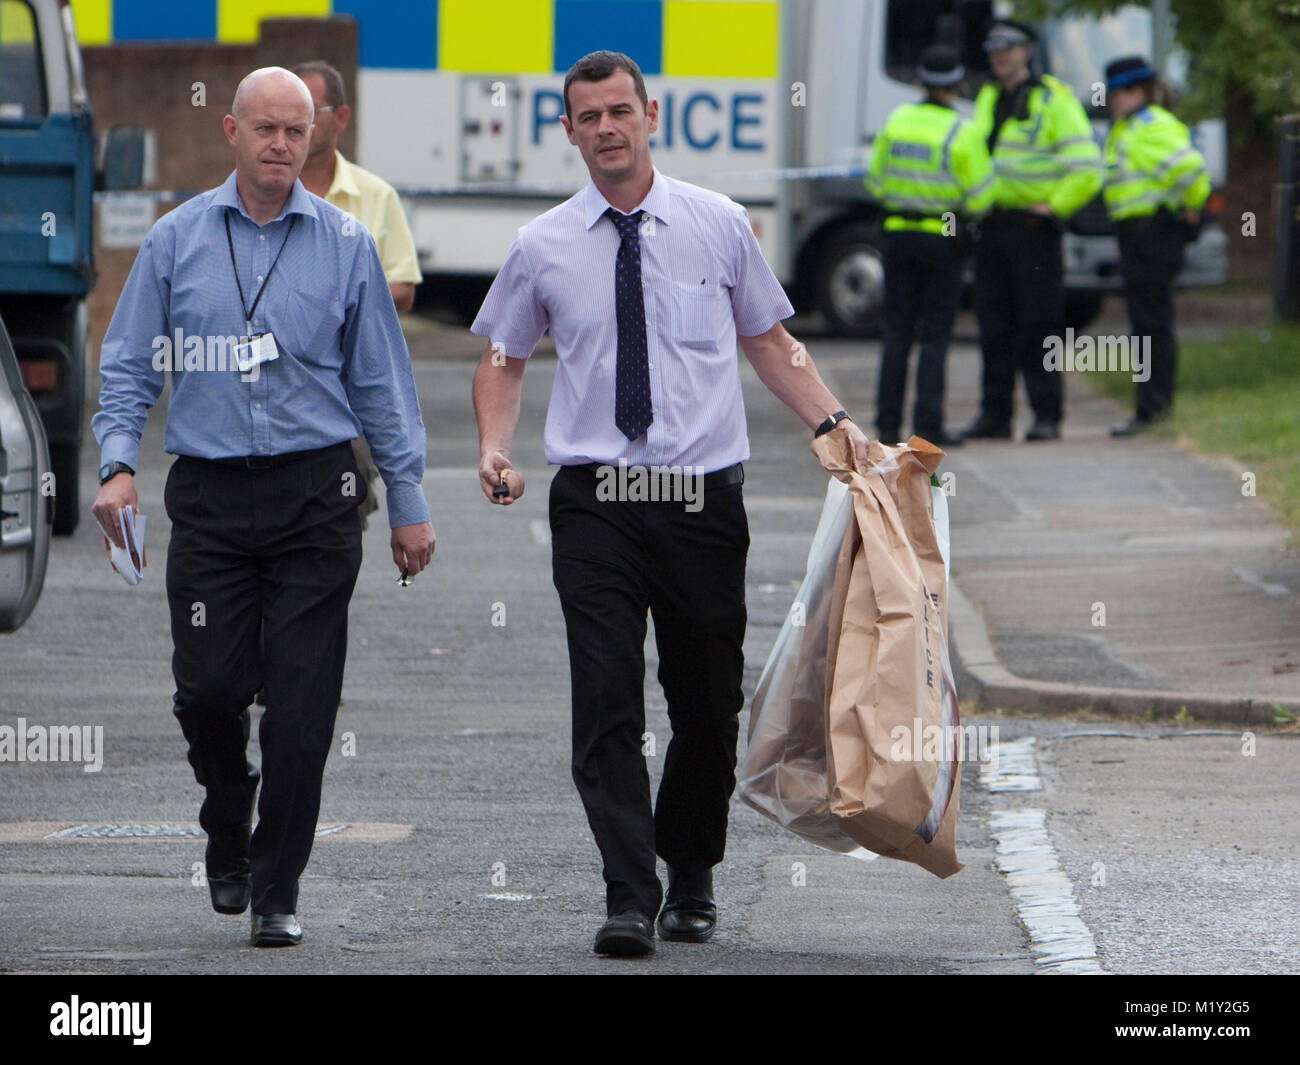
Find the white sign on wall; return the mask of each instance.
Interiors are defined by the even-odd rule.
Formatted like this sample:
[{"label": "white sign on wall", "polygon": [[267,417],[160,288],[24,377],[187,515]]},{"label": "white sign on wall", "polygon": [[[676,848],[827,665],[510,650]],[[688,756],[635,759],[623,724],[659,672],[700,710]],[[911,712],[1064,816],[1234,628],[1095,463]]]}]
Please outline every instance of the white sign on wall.
[{"label": "white sign on wall", "polygon": [[101,196],[100,201],[100,245],[106,249],[136,249],[140,247],[155,221],[155,204],[152,194],[121,193]]}]

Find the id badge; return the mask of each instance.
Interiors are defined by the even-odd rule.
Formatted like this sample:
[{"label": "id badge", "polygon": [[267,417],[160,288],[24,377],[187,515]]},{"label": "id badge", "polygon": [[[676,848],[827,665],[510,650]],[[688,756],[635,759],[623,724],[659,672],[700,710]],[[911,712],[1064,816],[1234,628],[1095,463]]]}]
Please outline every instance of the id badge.
[{"label": "id badge", "polygon": [[256,366],[277,359],[279,354],[273,333],[267,332],[249,337],[234,348],[234,356],[240,372],[247,372]]}]

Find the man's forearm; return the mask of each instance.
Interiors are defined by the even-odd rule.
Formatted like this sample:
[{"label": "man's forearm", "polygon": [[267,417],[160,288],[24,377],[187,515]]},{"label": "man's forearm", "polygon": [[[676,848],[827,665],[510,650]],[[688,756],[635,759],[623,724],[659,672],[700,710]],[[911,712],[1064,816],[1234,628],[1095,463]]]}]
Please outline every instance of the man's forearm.
[{"label": "man's forearm", "polygon": [[389,287],[396,308],[399,313],[409,312],[413,308],[415,297],[415,284],[408,282],[390,282]]},{"label": "man's forearm", "polygon": [[811,356],[803,345],[791,337],[779,323],[769,332],[757,337],[739,337],[740,344],[763,384],[811,428],[815,428],[830,415],[842,407],[821,379]]},{"label": "man's forearm", "polygon": [[525,360],[509,359],[489,346],[481,360],[473,381],[473,401],[478,426],[481,455],[496,450],[508,456],[519,414]]}]

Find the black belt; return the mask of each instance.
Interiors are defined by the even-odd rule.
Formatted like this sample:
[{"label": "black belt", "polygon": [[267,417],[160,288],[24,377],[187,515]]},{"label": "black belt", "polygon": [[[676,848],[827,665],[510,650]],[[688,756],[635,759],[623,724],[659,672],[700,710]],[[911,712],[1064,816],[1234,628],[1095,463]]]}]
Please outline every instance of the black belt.
[{"label": "black belt", "polygon": [[[716,489],[744,483],[743,463],[737,463],[723,469],[704,474],[702,484],[705,489]],[[600,463],[586,463],[565,468],[583,469],[597,472],[607,469],[617,472],[619,468],[618,464]],[[647,467],[630,465],[626,467],[629,475],[635,470],[648,470],[669,476],[686,476],[685,471],[680,474],[668,474],[669,467]]]},{"label": "black belt", "polygon": [[223,466],[251,469],[269,469],[291,464],[324,454],[341,447],[350,446],[350,441],[322,448],[270,455],[240,456],[211,459],[205,459],[183,455],[178,457]]},{"label": "black belt", "polygon": [[1164,209],[1159,209],[1150,214],[1139,216],[1131,216],[1127,218],[1116,220],[1114,224],[1117,232],[1132,232],[1143,231],[1158,226],[1168,226],[1181,225],[1183,221]]},{"label": "black belt", "polygon": [[980,223],[983,230],[1022,227],[1036,229],[1047,229],[1061,231],[1064,227],[1063,221],[1055,215],[1045,215],[1025,209],[999,208],[990,212]]},{"label": "black belt", "polygon": [[[943,223],[949,221],[945,216],[905,210],[886,211],[886,217],[897,217],[909,221],[935,221]],[[953,212],[956,221],[960,223],[966,220],[962,217]]]}]

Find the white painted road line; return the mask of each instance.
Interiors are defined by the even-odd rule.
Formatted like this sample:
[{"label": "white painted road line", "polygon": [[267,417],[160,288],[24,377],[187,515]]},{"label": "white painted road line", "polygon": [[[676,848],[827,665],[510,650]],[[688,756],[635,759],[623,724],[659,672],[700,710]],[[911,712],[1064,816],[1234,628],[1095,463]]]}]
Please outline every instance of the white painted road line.
[{"label": "white painted road line", "polygon": [[[1035,808],[1002,809],[992,812],[990,826],[996,844],[995,865],[1006,878],[1020,920],[1028,932],[1035,954],[1035,962],[1041,971],[1060,974],[1100,974],[1105,972],[1097,958],[1095,941],[1081,918],[1069,878],[1062,871],[1046,828],[1046,812]],[[981,766],[981,782],[993,793],[1040,791],[1042,787],[1035,758],[1036,738],[1029,737],[995,747],[993,760]]]},{"label": "white painted road line", "polygon": [[993,757],[988,761],[980,764],[980,780],[991,793],[1036,791],[1041,790],[1034,753],[1036,738],[1030,737],[1008,743],[1000,743],[993,747]]},{"label": "white painted road line", "polygon": [[992,833],[997,845],[995,864],[1006,877],[1021,920],[1028,932],[1036,955],[1035,962],[1043,971],[1065,974],[1098,974],[1104,972],[1097,958],[1093,937],[1081,919],[1070,881],[1061,870],[1046,830],[1044,811],[1036,809],[994,812],[991,821]]}]

